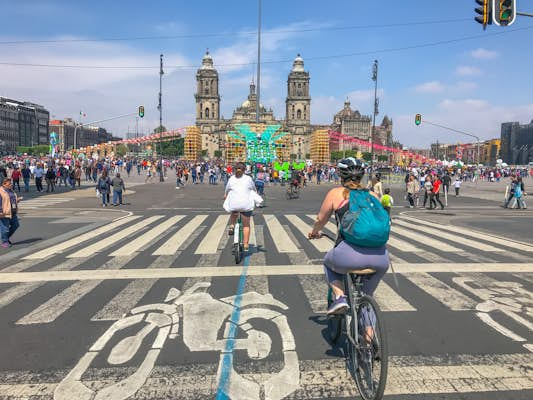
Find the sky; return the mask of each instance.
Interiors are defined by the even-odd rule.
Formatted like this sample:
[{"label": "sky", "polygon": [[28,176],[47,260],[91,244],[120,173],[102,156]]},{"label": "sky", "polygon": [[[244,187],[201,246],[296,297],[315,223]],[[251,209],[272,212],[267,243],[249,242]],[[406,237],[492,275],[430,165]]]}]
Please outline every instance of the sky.
[{"label": "sky", "polygon": [[[484,139],[500,137],[500,124],[509,121],[528,123],[533,119],[533,81],[531,77],[533,30],[533,18],[519,17],[511,27],[489,26],[485,31],[474,19],[475,0],[332,0],[263,0],[261,102],[272,109],[277,118],[284,119],[287,75],[298,52],[304,58],[306,70],[310,72],[311,122],[328,125],[348,97],[353,108],[370,116],[373,106],[372,62],[378,60],[379,123],[386,114],[393,119],[393,138],[410,147],[424,147],[437,140],[443,143],[469,142],[471,138],[426,124],[414,126],[414,115],[419,112],[424,120],[470,133]],[[0,0],[0,96],[43,104],[54,118],[79,118],[80,110],[85,113],[84,123],[135,112],[139,104],[145,106],[146,114],[139,122],[139,131],[149,133],[158,125],[159,55],[164,54],[163,97],[163,125],[172,130],[195,123],[195,74],[208,47],[220,76],[221,114],[229,119],[234,109],[244,101],[256,69],[258,0],[224,0],[89,1]],[[135,130],[136,120],[134,116],[100,124],[119,136]],[[517,0],[519,12],[533,12],[533,1]]]}]

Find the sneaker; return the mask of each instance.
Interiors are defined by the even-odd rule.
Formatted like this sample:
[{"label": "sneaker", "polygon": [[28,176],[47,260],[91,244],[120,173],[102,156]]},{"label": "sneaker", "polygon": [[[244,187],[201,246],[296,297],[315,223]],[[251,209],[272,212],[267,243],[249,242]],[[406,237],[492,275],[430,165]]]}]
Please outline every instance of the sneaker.
[{"label": "sneaker", "polygon": [[176,186],[175,189],[180,189],[180,187]]},{"label": "sneaker", "polygon": [[228,230],[228,234],[229,236],[233,236],[234,234],[234,227],[232,226],[230,226]]},{"label": "sneaker", "polygon": [[3,248],[10,248],[12,246],[9,242],[5,242],[0,245]]},{"label": "sneaker", "polygon": [[349,308],[349,306],[346,300],[346,296],[341,296],[337,298],[336,298],[332,304],[329,307],[327,311],[328,315],[345,313]]}]

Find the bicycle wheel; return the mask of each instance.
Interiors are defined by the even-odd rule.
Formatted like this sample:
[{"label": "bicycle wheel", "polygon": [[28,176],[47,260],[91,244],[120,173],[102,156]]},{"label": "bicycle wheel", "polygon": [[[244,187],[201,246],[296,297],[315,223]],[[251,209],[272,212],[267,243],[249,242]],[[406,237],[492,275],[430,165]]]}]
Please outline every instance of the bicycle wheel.
[{"label": "bicycle wheel", "polygon": [[[332,344],[336,344],[340,336],[342,329],[342,315],[335,314],[327,316],[328,328],[328,338]],[[328,308],[332,304],[334,300],[334,296],[333,292],[330,287],[328,290],[327,302]]]},{"label": "bicycle wheel", "polygon": [[366,400],[379,400],[383,398],[387,378],[388,362],[388,345],[384,323],[378,306],[375,300],[371,296],[364,295],[358,299],[354,314],[354,322],[357,321],[356,349],[357,363],[354,373],[357,385],[362,398]]},{"label": "bicycle wheel", "polygon": [[286,199],[288,200],[292,199],[292,194],[290,190],[287,190],[286,193]]}]

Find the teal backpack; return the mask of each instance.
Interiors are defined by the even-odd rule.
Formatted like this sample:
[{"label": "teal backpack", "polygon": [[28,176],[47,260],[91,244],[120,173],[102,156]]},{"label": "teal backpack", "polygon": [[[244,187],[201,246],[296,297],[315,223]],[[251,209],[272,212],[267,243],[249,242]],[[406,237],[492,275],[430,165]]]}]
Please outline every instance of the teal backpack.
[{"label": "teal backpack", "polygon": [[366,190],[351,190],[349,200],[349,208],[341,219],[339,226],[340,233],[345,241],[349,243],[357,246],[373,248],[385,245],[389,238],[391,222],[388,214],[379,201]]}]

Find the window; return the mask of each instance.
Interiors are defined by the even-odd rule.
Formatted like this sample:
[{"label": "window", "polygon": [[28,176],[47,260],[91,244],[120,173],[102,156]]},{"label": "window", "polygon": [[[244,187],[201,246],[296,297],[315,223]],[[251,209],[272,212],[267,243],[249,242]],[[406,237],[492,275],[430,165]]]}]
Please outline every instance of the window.
[{"label": "window", "polygon": [[209,108],[205,108],[205,118],[209,118]]},{"label": "window", "polygon": [[300,109],[298,109],[297,114],[297,119],[301,119],[302,113]]},{"label": "window", "polygon": [[301,83],[298,83],[298,88],[301,88],[302,87]]}]

